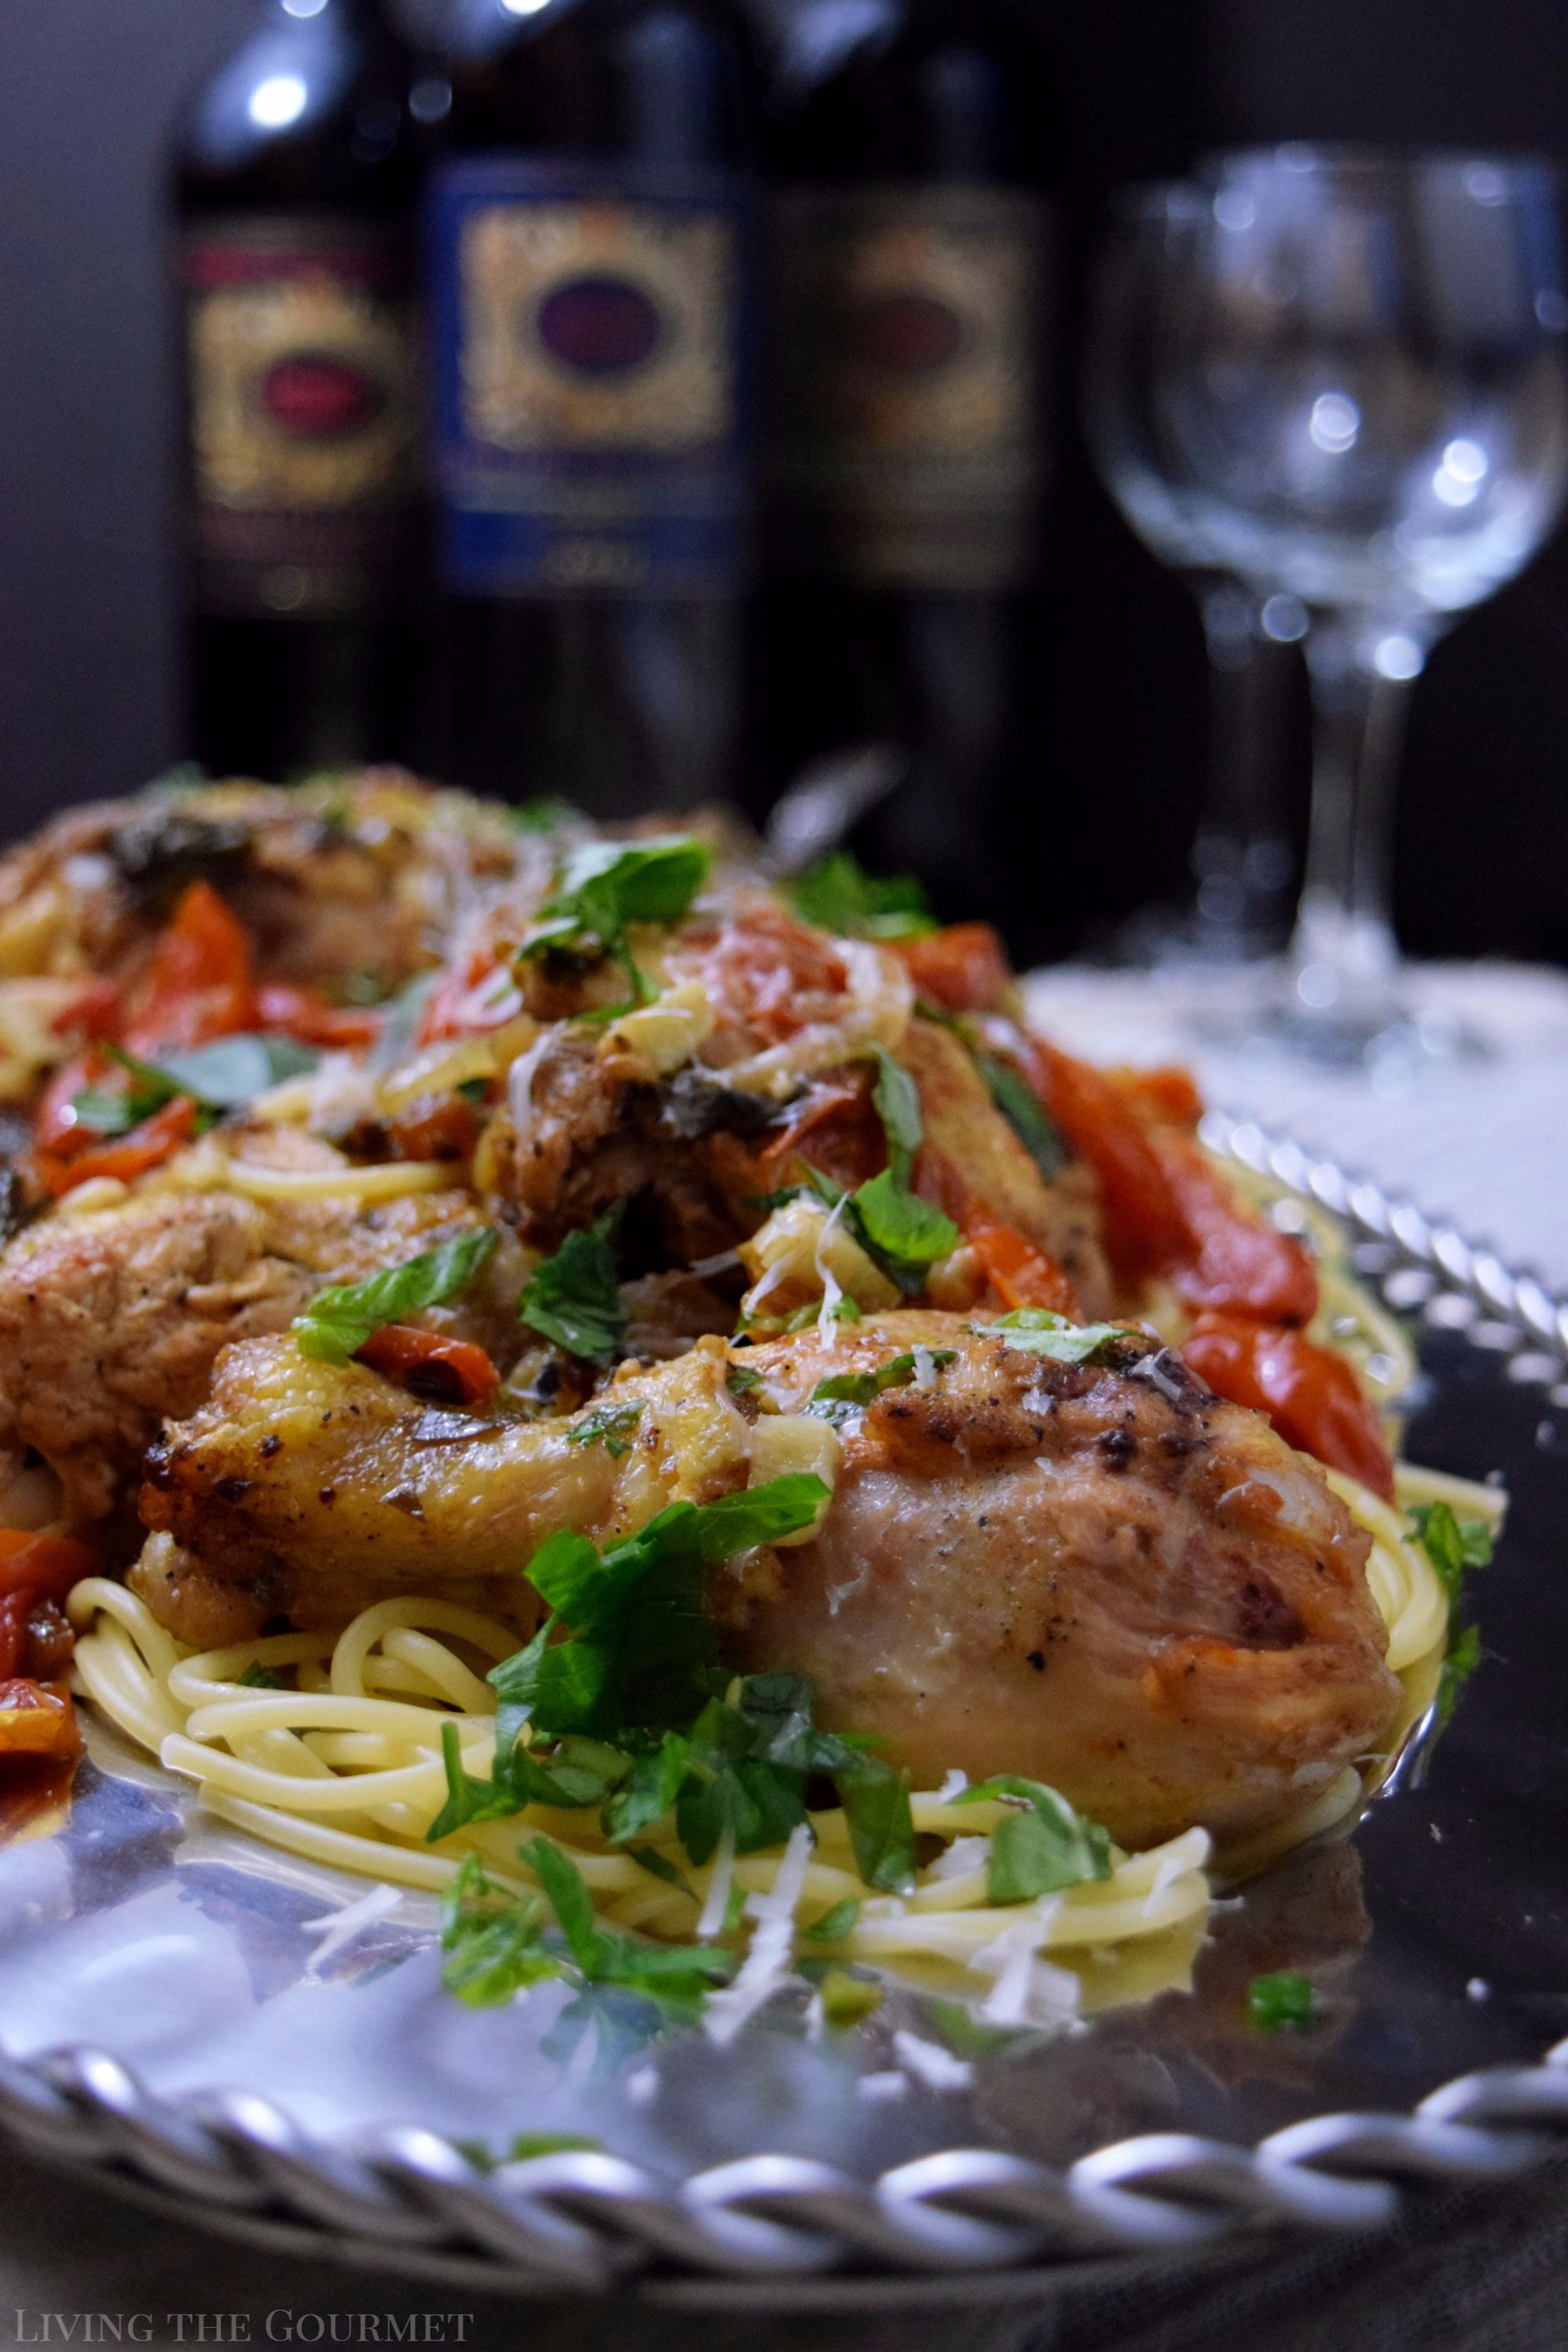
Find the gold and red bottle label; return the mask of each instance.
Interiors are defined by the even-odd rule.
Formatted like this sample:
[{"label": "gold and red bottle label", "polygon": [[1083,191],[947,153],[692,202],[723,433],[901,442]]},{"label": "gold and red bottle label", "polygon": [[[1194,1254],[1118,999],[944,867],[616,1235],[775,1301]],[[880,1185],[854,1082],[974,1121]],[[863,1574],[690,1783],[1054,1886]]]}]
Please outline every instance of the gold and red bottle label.
[{"label": "gold and red bottle label", "polygon": [[197,609],[209,614],[301,616],[353,610],[373,597],[396,556],[413,481],[416,422],[405,259],[395,241],[359,224],[279,218],[222,219],[187,231],[182,255],[186,348],[189,530]]},{"label": "gold and red bottle label", "polygon": [[1041,473],[1041,392],[1046,299],[1053,258],[1047,207],[1028,193],[954,184],[796,190],[782,198],[776,221],[782,384],[775,482],[780,552],[790,568],[833,572],[873,584],[953,593],[998,591],[1017,584],[1032,565]]}]

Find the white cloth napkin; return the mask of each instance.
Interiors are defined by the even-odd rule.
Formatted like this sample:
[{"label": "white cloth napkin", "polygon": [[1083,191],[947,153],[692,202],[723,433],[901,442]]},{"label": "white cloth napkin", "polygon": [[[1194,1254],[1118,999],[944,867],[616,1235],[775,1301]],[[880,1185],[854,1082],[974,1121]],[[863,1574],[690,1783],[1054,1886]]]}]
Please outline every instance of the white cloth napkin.
[{"label": "white cloth napkin", "polygon": [[1487,1053],[1484,1056],[1367,1076],[1321,1072],[1274,1055],[1205,1041],[1203,1018],[1243,1010],[1252,985],[1245,974],[1209,971],[1132,973],[1066,966],[1037,971],[1024,982],[1032,1018],[1067,1049],[1103,1063],[1182,1061],[1193,1068],[1207,1101],[1414,1200],[1431,1219],[1450,1223],[1469,1243],[1490,1247],[1512,1273],[1534,1272],[1555,1295],[1568,1294],[1568,974],[1543,968],[1490,964],[1428,964],[1412,969],[1405,991],[1413,1012],[1446,1008]]}]

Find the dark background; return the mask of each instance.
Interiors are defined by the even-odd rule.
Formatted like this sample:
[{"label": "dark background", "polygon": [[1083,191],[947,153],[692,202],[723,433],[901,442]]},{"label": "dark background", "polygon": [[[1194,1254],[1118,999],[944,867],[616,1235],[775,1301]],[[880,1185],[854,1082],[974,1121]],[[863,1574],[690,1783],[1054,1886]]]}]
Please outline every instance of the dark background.
[{"label": "dark background", "polygon": [[[72,799],[133,787],[179,756],[179,698],[171,543],[171,409],[159,160],[179,98],[224,54],[254,13],[249,0],[14,0],[0,18],[0,826],[8,835]],[[1205,145],[1301,136],[1568,152],[1568,11],[1559,0],[1103,0],[1087,8],[1038,1],[1059,45],[1074,135],[1075,240],[1081,252],[1104,189],[1118,180],[1179,169]],[[1070,438],[1062,463],[1036,692],[1019,746],[1045,946],[1062,950],[1153,893],[1178,887],[1203,772],[1205,694],[1197,620],[1184,590],[1157,569],[1113,516]],[[1414,950],[1568,957],[1568,547],[1561,540],[1529,573],[1439,648],[1418,691],[1402,788],[1399,918]],[[439,0],[407,0],[413,17]]]}]

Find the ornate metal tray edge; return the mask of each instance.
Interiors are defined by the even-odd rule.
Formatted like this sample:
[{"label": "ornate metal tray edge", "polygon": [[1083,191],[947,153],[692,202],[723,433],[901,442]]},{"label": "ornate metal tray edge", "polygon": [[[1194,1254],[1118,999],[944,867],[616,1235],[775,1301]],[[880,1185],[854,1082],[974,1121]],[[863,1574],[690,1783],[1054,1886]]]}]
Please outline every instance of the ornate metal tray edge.
[{"label": "ornate metal tray edge", "polygon": [[[439,2135],[411,2126],[339,2143],[309,2138],[263,2096],[243,2092],[172,2103],[152,2096],[116,2057],[79,2046],[26,2063],[0,2053],[0,2131],[47,2160],[105,2179],[141,2205],[276,2249],[506,2295],[595,2292],[622,2283],[658,2301],[829,2305],[1024,2295],[1108,2258],[1201,2256],[1270,2226],[1345,2231],[1387,2225],[1410,2190],[1499,2179],[1541,2159],[1568,2138],[1568,2040],[1533,2066],[1494,2067],[1443,2084],[1409,2114],[1350,2113],[1310,2117],[1249,2147],[1181,2133],[1151,2133],[1099,2149],[1062,2173],[992,2148],[947,2149],[863,2180],[816,2160],[762,2154],[673,2181],[596,2150],[546,2155],[483,2174]],[[1504,1357],[1507,1376],[1568,1402],[1568,1305],[1415,1207],[1243,1120],[1215,1113],[1204,1128],[1210,1145],[1345,1221],[1363,1270],[1393,1304]]]}]

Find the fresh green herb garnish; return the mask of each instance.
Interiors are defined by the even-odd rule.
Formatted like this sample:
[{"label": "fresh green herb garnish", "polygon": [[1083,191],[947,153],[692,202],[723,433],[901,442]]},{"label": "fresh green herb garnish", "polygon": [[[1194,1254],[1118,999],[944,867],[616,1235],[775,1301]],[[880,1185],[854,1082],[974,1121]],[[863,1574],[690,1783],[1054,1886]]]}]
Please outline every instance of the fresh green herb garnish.
[{"label": "fresh green herb garnish", "polygon": [[285,1079],[310,1074],[320,1065],[321,1054],[285,1036],[243,1034],[219,1039],[188,1051],[162,1054],[153,1066],[180,1091],[191,1095],[202,1107],[218,1111],[244,1107]]},{"label": "fresh green herb garnish", "polygon": [[994,1903],[1022,1902],[1092,1880],[1103,1880],[1110,1875],[1110,1838],[1106,1829],[1082,1817],[1059,1793],[1042,1783],[1005,1773],[963,1791],[952,1802],[961,1805],[990,1800],[1013,1800],[1022,1808],[1004,1820],[992,1834],[987,1858],[987,1892]]},{"label": "fresh green herb garnish", "polygon": [[127,1083],[120,1087],[93,1086],[83,1089],[72,1098],[71,1108],[77,1120],[103,1137],[124,1135],[155,1114],[184,1090],[158,1068],[111,1046],[107,1049],[126,1074]]},{"label": "fresh green herb garnish", "polygon": [[1142,1334],[1129,1328],[1108,1323],[1077,1325],[1065,1316],[1041,1308],[1021,1308],[1002,1316],[994,1325],[974,1327],[980,1336],[997,1336],[1014,1349],[1069,1365],[1090,1361],[1113,1341],[1142,1339]]},{"label": "fresh green herb garnish", "polygon": [[517,2134],[508,2145],[504,2160],[511,2162],[525,2161],[549,2155],[599,2150],[603,2145],[602,2140],[591,2136],[568,2133],[525,2133]]},{"label": "fresh green herb garnish", "polygon": [[1452,1609],[1461,1601],[1464,1577],[1468,1570],[1489,1566],[1494,1548],[1491,1529],[1485,1520],[1460,1522],[1448,1503],[1440,1500],[1429,1505],[1412,1507],[1409,1513],[1416,1540],[1422,1545],[1447,1595]]},{"label": "fresh green herb garnish", "polygon": [[763,1385],[761,1377],[751,1366],[732,1365],[725,1374],[725,1385],[730,1394],[736,1399],[759,1391]]},{"label": "fresh green herb garnish", "polygon": [[614,1986],[641,1996],[674,2021],[694,2017],[707,1990],[728,1980],[737,1966],[732,1955],[709,1947],[676,1948],[647,1946],[597,1922],[582,1874],[565,1853],[541,1837],[521,1850],[521,1858],[536,1872],[556,1923],[547,1927],[543,1905],[532,1894],[510,1900],[487,1877],[473,1855],[467,1856],[446,1899],[443,1947],[449,1956],[443,1970],[443,1982],[470,2007],[500,2006],[527,1986],[552,1977],[577,1986]]},{"label": "fresh green herb garnish", "polygon": [[387,1009],[380,1037],[369,1055],[366,1066],[374,1075],[398,1069],[414,1053],[425,1013],[440,975],[428,971],[413,978],[395,993]]},{"label": "fresh green herb garnish", "polygon": [[826,2022],[837,2030],[847,2030],[871,2015],[882,2004],[882,1990],[876,1982],[851,1975],[842,1969],[829,1969],[817,1986]]},{"label": "fresh green herb garnish", "polygon": [[283,1690],[286,1686],[282,1678],[277,1672],[252,1659],[237,1679],[240,1686],[273,1690]]},{"label": "fresh green herb garnish", "polygon": [[626,972],[634,1003],[650,1003],[658,994],[637,964],[626,940],[626,928],[637,923],[678,922],[706,879],[711,864],[709,847],[695,836],[673,836],[635,843],[593,841],[570,853],[560,869],[554,891],[521,945],[520,953],[528,958],[552,950],[614,957]]},{"label": "fresh green herb garnish", "polygon": [[804,1411],[836,1424],[869,1405],[881,1392],[914,1383],[919,1374],[918,1356],[922,1354],[936,1371],[956,1361],[956,1350],[942,1349],[904,1352],[876,1370],[831,1376],[817,1383]]},{"label": "fresh green herb garnish", "polygon": [[521,831],[543,834],[558,833],[584,822],[581,812],[571,803],[558,797],[546,795],[534,798],[514,806],[510,812],[512,821]]},{"label": "fresh green herb garnish", "polygon": [[841,1941],[852,1932],[859,1918],[861,1905],[856,1897],[842,1898],[816,1921],[799,1931],[802,1940],[826,1943]]},{"label": "fresh green herb garnish", "polygon": [[850,852],[836,851],[784,886],[795,911],[805,920],[842,936],[890,940],[928,935],[937,928],[921,884],[912,877],[874,877],[867,874]]},{"label": "fresh green herb garnish", "polygon": [[1473,1623],[1466,1626],[1451,1642],[1442,1664],[1436,1702],[1436,1722],[1440,1729],[1451,1721],[1466,1685],[1480,1663],[1481,1652],[1479,1628]]},{"label": "fresh green herb garnish", "polygon": [[611,1458],[622,1458],[630,1449],[631,1435],[640,1421],[645,1408],[640,1401],[621,1404],[603,1403],[567,1431],[567,1444],[579,1448],[601,1443]]},{"label": "fresh green herb garnish", "polygon": [[624,1339],[628,1318],[619,1294],[613,1239],[618,1214],[612,1211],[589,1228],[569,1234],[556,1253],[538,1267],[523,1289],[517,1310],[521,1320],[543,1337],[585,1360],[605,1364],[613,1361]]},{"label": "fresh green herb garnish", "polygon": [[346,1365],[375,1330],[462,1294],[495,1247],[497,1236],[492,1228],[479,1228],[456,1235],[398,1267],[389,1268],[351,1286],[330,1286],[318,1293],[303,1315],[295,1318],[291,1328],[302,1355],[324,1361]]},{"label": "fresh green herb garnish", "polygon": [[1248,2022],[1255,2031],[1270,2035],[1285,2032],[1308,2032],[1317,2022],[1313,1990],[1310,1980],[1301,1973],[1287,1970],[1254,1977],[1247,1986],[1247,2011]]},{"label": "fresh green herb garnish", "polygon": [[1029,1152],[1045,1181],[1051,1183],[1059,1176],[1067,1157],[1060,1134],[1028,1084],[1010,1064],[976,1045],[971,1044],[972,1055],[993,1101]]},{"label": "fresh green herb garnish", "polygon": [[695,2014],[708,1990],[729,1980],[737,1968],[734,1956],[710,1947],[660,1947],[640,1944],[621,1931],[600,1925],[595,1916],[591,1896],[579,1870],[563,1850],[538,1837],[521,1849],[521,1858],[535,1870],[551,1905],[580,1980],[588,1984],[615,1985],[640,1994],[668,2010]]}]

